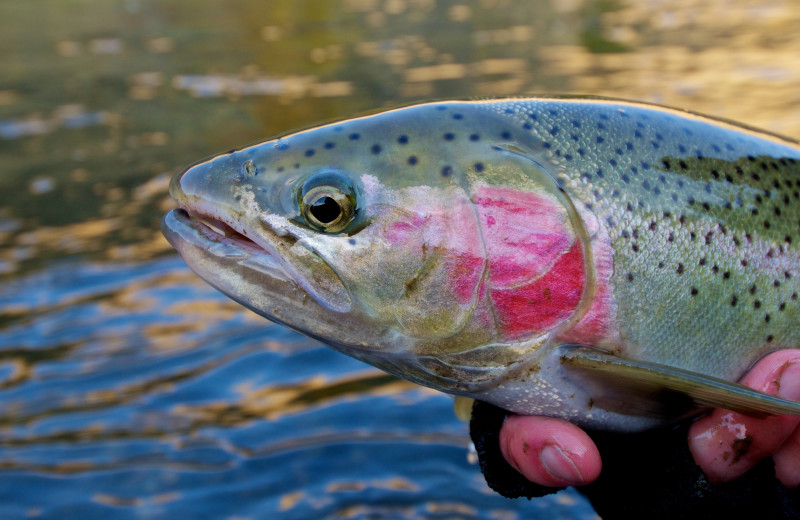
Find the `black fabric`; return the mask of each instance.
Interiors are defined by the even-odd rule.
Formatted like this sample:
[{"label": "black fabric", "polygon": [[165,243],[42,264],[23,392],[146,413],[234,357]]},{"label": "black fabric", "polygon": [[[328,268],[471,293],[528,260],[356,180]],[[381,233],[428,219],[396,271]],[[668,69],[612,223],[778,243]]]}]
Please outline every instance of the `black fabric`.
[{"label": "black fabric", "polygon": [[[675,427],[635,434],[616,434],[605,432],[588,432],[599,448],[603,462],[602,474],[596,483],[575,488],[588,498],[598,514],[605,520],[632,518],[704,518],[727,518],[800,519],[800,490],[788,490],[775,478],[773,461],[767,458],[741,478],[733,482],[717,486],[711,485],[693,460],[687,444],[688,422]],[[499,446],[499,430],[508,412],[488,404],[476,401],[470,426],[470,433],[478,453],[480,464],[488,485],[498,493],[508,498],[544,496],[564,488],[547,488],[529,482],[504,461]]]}]

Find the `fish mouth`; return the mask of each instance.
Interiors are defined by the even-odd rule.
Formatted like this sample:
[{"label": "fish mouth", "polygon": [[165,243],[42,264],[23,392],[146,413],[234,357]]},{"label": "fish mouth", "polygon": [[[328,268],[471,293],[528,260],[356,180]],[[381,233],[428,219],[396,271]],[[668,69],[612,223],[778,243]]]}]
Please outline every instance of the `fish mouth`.
[{"label": "fish mouth", "polygon": [[[291,278],[277,257],[249,238],[221,221],[210,216],[191,213],[182,207],[168,212],[162,220],[162,231],[165,237],[187,262],[191,268],[207,281],[230,296],[235,296],[222,288],[211,278],[217,278],[205,268],[210,260],[222,264],[229,269],[239,266],[254,270],[275,280],[279,280],[285,283],[291,282]],[[205,256],[205,261],[200,261]]]},{"label": "fish mouth", "polygon": [[221,220],[208,215],[193,213],[183,208],[176,211],[181,211],[186,215],[179,218],[189,218],[190,224],[203,232],[210,239],[228,243],[244,249],[255,248],[261,253],[268,254],[266,250],[261,247],[255,242],[242,233],[236,230]]}]

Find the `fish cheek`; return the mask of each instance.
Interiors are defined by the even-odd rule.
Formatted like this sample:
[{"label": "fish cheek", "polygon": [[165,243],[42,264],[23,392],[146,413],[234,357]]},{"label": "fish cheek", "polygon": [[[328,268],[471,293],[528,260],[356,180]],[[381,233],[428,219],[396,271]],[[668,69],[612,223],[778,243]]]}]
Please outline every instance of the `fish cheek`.
[{"label": "fish cheek", "polygon": [[367,253],[372,260],[363,270],[373,277],[371,290],[373,307],[380,307],[387,316],[393,316],[396,326],[403,334],[414,338],[433,340],[451,337],[465,329],[472,320],[485,267],[484,254],[475,214],[467,197],[462,190],[416,190],[397,204],[398,211],[385,212],[382,219],[371,226],[378,235]]}]

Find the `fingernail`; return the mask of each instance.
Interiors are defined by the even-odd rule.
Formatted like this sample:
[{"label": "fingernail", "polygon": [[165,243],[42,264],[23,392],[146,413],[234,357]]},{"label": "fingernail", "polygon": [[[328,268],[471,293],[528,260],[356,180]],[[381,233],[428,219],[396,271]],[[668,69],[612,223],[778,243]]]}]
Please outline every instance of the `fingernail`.
[{"label": "fingernail", "polygon": [[794,361],[787,364],[781,372],[778,393],[779,396],[785,398],[785,399],[796,400],[800,399],[800,362]]},{"label": "fingernail", "polygon": [[576,485],[585,483],[585,480],[577,466],[570,458],[567,453],[558,446],[554,445],[546,445],[540,452],[539,459],[546,472],[557,479]]}]

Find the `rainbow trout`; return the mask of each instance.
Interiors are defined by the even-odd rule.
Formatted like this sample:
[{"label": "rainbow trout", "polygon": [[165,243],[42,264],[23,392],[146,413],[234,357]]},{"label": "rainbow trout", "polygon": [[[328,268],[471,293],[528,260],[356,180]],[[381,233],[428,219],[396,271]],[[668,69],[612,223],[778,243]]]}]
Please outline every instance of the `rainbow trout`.
[{"label": "rainbow trout", "polygon": [[800,346],[800,148],[795,141],[696,114],[638,103],[600,99],[529,98],[421,104],[304,130],[212,158],[174,176],[169,191],[181,207],[164,216],[162,231],[192,269],[216,288],[253,311],[405,379],[449,393],[477,398],[517,413],[560,417],[582,426],[621,431],[637,431],[717,406],[755,414],[800,413],[800,405],[745,388],[734,382],[767,351]]}]

